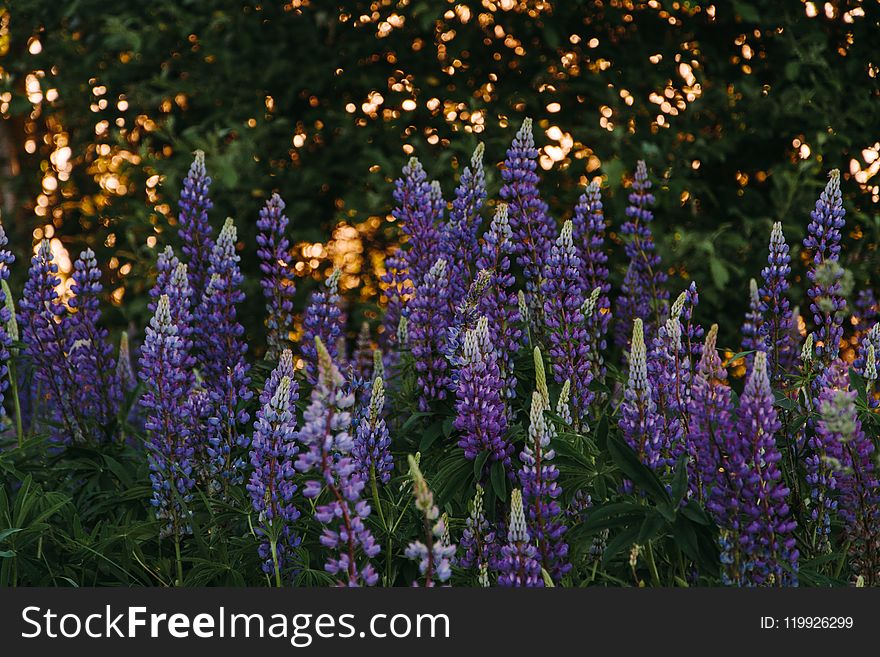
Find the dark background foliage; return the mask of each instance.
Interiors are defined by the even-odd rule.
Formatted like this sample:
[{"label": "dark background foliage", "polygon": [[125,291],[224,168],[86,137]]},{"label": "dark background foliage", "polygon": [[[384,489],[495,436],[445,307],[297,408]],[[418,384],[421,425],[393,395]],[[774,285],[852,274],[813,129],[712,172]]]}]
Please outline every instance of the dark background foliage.
[{"label": "dark background foliage", "polygon": [[[849,222],[849,263],[861,285],[876,271],[878,179],[870,176],[877,141],[878,67],[876,44],[880,7],[876,2],[834,1],[829,3],[590,0],[543,1],[527,0],[376,0],[372,2],[173,0],[111,4],[98,0],[17,0],[7,5],[0,20],[0,83],[4,88],[1,151],[4,221],[19,255],[24,255],[37,229],[48,223],[70,250],[92,245],[106,269],[108,290],[119,289],[110,321],[143,324],[150,270],[158,248],[173,241],[177,191],[195,149],[204,149],[214,182],[215,226],[227,215],[237,218],[250,293],[256,292],[254,226],[259,207],[274,189],[286,199],[304,276],[324,274],[331,260],[344,265],[363,301],[375,300],[375,269],[396,233],[387,219],[393,180],[411,149],[452,196],[451,173],[481,139],[486,145],[492,195],[499,186],[496,166],[523,117],[535,118],[537,142],[553,160],[542,188],[557,217],[568,216],[583,182],[599,174],[607,179],[609,218],[619,227],[626,199],[622,183],[640,157],[646,159],[657,184],[656,232],[666,266],[701,285],[703,322],[741,315],[747,300],[747,279],[760,273],[771,221],[782,220],[796,256],[810,210],[830,168],[841,168]],[[48,187],[45,178],[57,175],[57,151],[70,147],[68,178]],[[259,340],[259,296],[251,293],[250,331]],[[737,321],[725,321],[722,343],[734,345]],[[673,293],[686,283],[673,275]]]}]

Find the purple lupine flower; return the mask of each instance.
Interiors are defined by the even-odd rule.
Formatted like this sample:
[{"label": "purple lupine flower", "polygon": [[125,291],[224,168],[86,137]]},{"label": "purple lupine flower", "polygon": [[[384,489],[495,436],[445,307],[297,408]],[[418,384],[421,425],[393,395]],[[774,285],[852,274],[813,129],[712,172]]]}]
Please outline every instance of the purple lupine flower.
[{"label": "purple lupine flower", "polygon": [[214,247],[213,232],[208,219],[208,211],[214,206],[208,194],[211,178],[207,175],[204,152],[197,150],[188,173],[184,181],[178,205],[179,209],[179,235],[183,244],[182,250],[188,261],[188,272],[194,299],[201,299],[206,292],[210,276],[209,270],[211,257]]},{"label": "purple lupine flower", "polygon": [[10,300],[7,296],[8,284],[10,269],[16,259],[11,251],[5,248],[8,243],[8,239],[1,223],[0,225],[0,286],[0,336],[0,418],[5,413],[3,403],[5,393],[9,387],[9,364],[11,356],[10,350],[13,343],[13,337],[10,333],[10,324],[13,315],[8,305]]},{"label": "purple lupine flower", "polygon": [[478,312],[481,300],[491,280],[491,273],[486,270],[480,270],[471,284],[463,301],[455,306],[449,325],[446,330],[445,343],[445,356],[450,365],[450,387],[453,391],[457,389],[459,372],[463,364],[463,357],[464,339],[468,331],[474,328],[480,316]]},{"label": "purple lupine flower", "polygon": [[440,218],[438,214],[442,208],[442,195],[438,198],[439,188],[428,181],[426,173],[417,158],[412,157],[403,169],[401,178],[395,181],[394,199],[397,205],[392,211],[392,215],[398,223],[407,240],[407,248],[403,252],[403,257],[410,280],[417,285],[425,277],[435,261],[441,242],[441,234],[437,222]]},{"label": "purple lupine flower", "polygon": [[687,442],[694,475],[690,482],[691,492],[706,505],[719,524],[723,525],[727,514],[736,510],[727,506],[727,501],[736,506],[737,500],[725,500],[726,482],[726,448],[733,443],[735,438],[731,392],[726,382],[727,375],[717,351],[716,346],[718,326],[713,324],[706,336],[701,359],[691,386],[691,398],[689,406],[689,430]]},{"label": "purple lupine flower", "polygon": [[101,316],[99,296],[102,290],[101,278],[94,252],[90,249],[85,249],[74,263],[72,297],[68,303],[72,311],[65,319],[68,340],[67,353],[76,384],[73,389],[65,392],[73,397],[73,401],[88,420],[95,425],[96,437],[112,438],[111,422],[117,417],[122,401],[122,390],[118,379],[114,376],[116,365],[108,338],[108,331],[98,324]]},{"label": "purple lupine flower", "polygon": [[789,249],[784,237],[781,222],[775,222],[772,229],[769,244],[768,265],[761,271],[763,283],[758,292],[760,301],[759,311],[763,318],[760,327],[760,335],[768,353],[768,365],[772,380],[778,382],[793,363],[796,356],[796,344],[793,338],[795,325],[789,301],[785,296],[789,286],[788,277],[791,271]]},{"label": "purple lupine flower", "polygon": [[532,542],[526,520],[524,509],[522,493],[519,489],[513,489],[511,496],[511,504],[507,538],[508,542],[501,549],[501,553],[497,566],[499,572],[498,585],[504,587],[544,587],[541,563],[538,556],[538,551]]},{"label": "purple lupine flower", "polygon": [[756,280],[753,277],[750,282],[749,308],[743,325],[741,331],[743,337],[742,342],[742,347],[743,351],[752,351],[761,350],[764,346],[764,339],[761,333],[761,328],[763,321],[763,315],[760,307],[761,303],[758,287]]},{"label": "purple lupine flower", "polygon": [[478,583],[484,587],[489,587],[488,572],[497,568],[498,552],[498,546],[495,532],[484,515],[484,488],[477,483],[475,495],[470,506],[470,510],[460,544],[463,549],[463,554],[459,557],[457,565],[464,569],[475,569]]},{"label": "purple lupine flower", "polygon": [[352,380],[353,384],[357,384],[362,390],[367,391],[369,382],[373,379],[374,361],[374,352],[369,322],[364,321],[361,325],[355,344],[353,356],[350,364],[352,369]]},{"label": "purple lupine flower", "polygon": [[287,551],[299,544],[299,537],[294,533],[292,525],[301,515],[292,500],[297,488],[294,479],[294,462],[298,449],[294,439],[296,419],[293,403],[298,399],[297,384],[289,377],[293,370],[291,351],[285,350],[278,365],[268,380],[261,397],[272,396],[257,413],[250,453],[250,462],[253,468],[247,488],[250,494],[253,509],[258,515],[257,535],[261,540],[259,555],[263,562],[262,569],[267,575],[274,572],[276,584],[281,586],[281,574],[287,565]]},{"label": "purple lupine flower", "polygon": [[189,503],[193,486],[193,445],[184,408],[189,389],[189,376],[185,369],[187,360],[186,343],[178,334],[178,328],[172,321],[169,296],[163,294],[158,300],[155,313],[146,331],[146,337],[140,355],[139,374],[146,388],[139,402],[146,416],[145,427],[149,435],[147,444],[153,493],[151,503],[155,508],[157,518],[164,523],[159,536],[179,538],[191,532]]},{"label": "purple lupine flower", "polygon": [[739,548],[745,559],[735,574],[738,578],[737,584],[788,586],[797,584],[798,552],[793,532],[797,524],[790,514],[786,499],[789,493],[778,464],[781,456],[774,437],[781,427],[774,404],[774,398],[767,369],[767,352],[758,351],[753,360],[752,369],[740,400],[737,426],[738,438],[729,457],[729,465],[738,485],[737,493],[741,502],[741,516],[738,520]]},{"label": "purple lupine flower", "polygon": [[546,420],[545,413],[549,409],[541,392],[534,390],[530,412],[530,424],[527,438],[520,456],[522,466],[518,474],[527,511],[529,535],[533,536],[538,548],[539,559],[544,569],[558,583],[571,568],[571,564],[567,562],[568,546],[564,539],[566,527],[563,523],[562,511],[558,499],[563,492],[557,481],[559,472],[553,461],[555,453],[550,444],[552,431]]},{"label": "purple lupine flower", "polygon": [[517,295],[514,290],[515,278],[510,271],[510,255],[514,253],[513,236],[509,222],[508,205],[498,204],[489,229],[486,233],[476,265],[479,270],[491,271],[491,279],[479,303],[479,312],[488,319],[490,338],[497,351],[499,365],[506,390],[505,397],[514,398],[517,382],[514,373],[514,357],[521,347],[523,339],[522,331],[520,327],[521,319],[518,308]]},{"label": "purple lupine flower", "polygon": [[467,293],[474,273],[471,268],[479,254],[479,242],[478,238],[481,221],[480,211],[485,202],[487,193],[483,165],[484,146],[481,142],[475,149],[469,165],[462,172],[452,205],[448,222],[444,226],[441,238],[442,242],[442,252],[450,266],[450,290],[452,299],[463,299]]},{"label": "purple lupine flower", "polygon": [[704,335],[703,327],[698,323],[694,321],[693,314],[696,308],[699,304],[699,295],[697,289],[696,282],[692,281],[685,292],[685,303],[682,308],[680,320],[683,327],[683,333],[682,338],[685,344],[685,353],[689,355],[692,361],[691,365],[693,374],[693,368],[699,361],[702,351]]},{"label": "purple lupine flower", "polygon": [[579,430],[586,418],[587,410],[595,395],[589,390],[592,376],[587,324],[582,308],[586,300],[580,282],[580,271],[581,263],[576,251],[572,237],[573,223],[566,221],[547,258],[541,287],[544,300],[543,317],[549,345],[548,351],[555,381],[560,384],[567,380],[571,383],[571,405],[575,431]]},{"label": "purple lupine flower", "polygon": [[620,233],[626,241],[625,250],[629,263],[622,290],[622,294],[618,301],[616,343],[624,349],[631,334],[633,320],[638,317],[646,319],[648,326],[656,330],[667,313],[669,294],[663,287],[668,277],[661,267],[650,226],[653,216],[650,206],[654,204],[656,198],[650,191],[652,184],[649,178],[645,162],[640,160],[637,166],[626,211],[627,221],[622,225]]},{"label": "purple lupine flower", "polygon": [[594,378],[604,378],[605,367],[601,357],[607,347],[606,336],[612,316],[609,296],[611,288],[607,263],[608,257],[604,250],[607,225],[604,214],[599,183],[594,181],[589,184],[576,205],[573,220],[573,238],[580,261],[580,277],[582,294],[586,297],[599,287],[599,292],[596,304],[597,311],[588,319],[588,330],[597,358],[592,358]]},{"label": "purple lupine flower", "polygon": [[[424,528],[427,543],[416,541],[410,542],[404,553],[407,558],[418,562],[419,572],[426,588],[447,582],[451,576],[451,563],[455,556],[456,546],[450,543],[445,514],[440,516],[439,509],[434,503],[433,495],[419,468],[417,460],[410,454],[408,458],[416,506],[423,518]],[[412,586],[419,586],[418,582],[414,582]]]},{"label": "purple lupine flower", "polygon": [[687,292],[682,292],[671,307],[670,316],[657,333],[647,357],[647,370],[656,411],[656,423],[660,434],[653,439],[659,448],[655,466],[673,467],[682,453],[686,450],[686,437],[688,430],[688,406],[690,402],[690,383],[692,378],[691,355],[682,338],[683,331],[681,316],[687,304]]},{"label": "purple lupine flower", "polygon": [[390,480],[394,465],[390,449],[391,441],[384,416],[385,394],[384,382],[382,376],[376,376],[373,380],[370,401],[358,423],[352,451],[364,481],[376,481],[387,484]]},{"label": "purple lupine flower", "polygon": [[538,189],[539,176],[536,172],[538,155],[532,131],[532,119],[525,118],[508,151],[502,172],[503,184],[500,191],[500,197],[507,202],[510,225],[513,236],[513,249],[517,262],[524,270],[527,304],[539,315],[534,318],[540,325],[540,312],[543,306],[540,296],[541,279],[544,273],[545,260],[553,241],[556,230],[555,224],[548,212],[547,204],[541,199]]},{"label": "purple lupine flower", "polygon": [[828,463],[833,472],[837,497],[837,512],[844,522],[845,533],[850,545],[855,571],[864,578],[868,586],[876,585],[880,576],[880,482],[877,477],[874,455],[875,447],[873,439],[864,432],[855,405],[857,393],[851,389],[846,362],[836,359],[824,372],[820,381],[821,390],[818,400],[819,419],[816,429],[816,456]]},{"label": "purple lupine flower", "polygon": [[382,346],[389,352],[389,358],[396,359],[395,347],[401,347],[397,340],[397,329],[400,322],[406,318],[408,311],[407,305],[413,292],[412,282],[408,273],[403,250],[397,247],[395,251],[386,256],[384,264],[385,271],[381,274],[380,279],[382,286],[382,298],[386,305],[382,325],[380,329],[380,338]]},{"label": "purple lupine flower", "polygon": [[628,359],[629,373],[620,415],[619,425],[627,442],[643,463],[653,469],[666,465],[664,437],[660,431],[661,418],[658,414],[654,398],[653,387],[647,376],[647,352],[644,337],[642,319],[636,318],[633,324],[633,331]]},{"label": "purple lupine flower", "polygon": [[290,243],[286,233],[289,220],[284,213],[285,203],[276,192],[260,211],[257,223],[257,253],[259,257],[262,276],[260,283],[266,301],[267,353],[269,359],[276,359],[283,349],[290,345],[289,335],[293,325],[293,299],[296,291],[294,270],[290,252]]},{"label": "purple lupine flower", "polygon": [[213,462],[215,471],[227,482],[237,483],[242,477],[243,457],[235,452],[235,447],[247,447],[248,439],[242,428],[249,423],[250,416],[242,404],[251,398],[249,366],[245,358],[247,344],[244,338],[244,329],[237,319],[237,306],[245,299],[241,289],[242,277],[238,263],[240,258],[235,251],[237,235],[232,219],[227,219],[212,251],[209,269],[210,278],[207,289],[197,308],[193,331],[204,382],[214,409],[208,421],[208,453]]},{"label": "purple lupine flower", "polygon": [[49,240],[43,239],[32,259],[19,307],[19,316],[26,357],[33,368],[34,384],[41,392],[42,400],[46,402],[49,411],[44,414],[53,419],[60,428],[53,430],[53,438],[64,443],[85,440],[86,434],[80,409],[75,405],[69,392],[76,384],[72,370],[68,365],[65,351],[69,342],[66,332],[68,310],[59,297],[57,289],[61,282]]},{"label": "purple lupine flower", "polygon": [[854,304],[855,310],[854,314],[857,319],[854,329],[858,335],[868,330],[877,320],[880,315],[880,305],[878,302],[873,289],[869,287],[859,291],[856,300]]},{"label": "purple lupine flower", "polygon": [[315,472],[321,480],[308,480],[302,493],[306,498],[317,499],[325,488],[328,496],[323,503],[317,503],[315,517],[324,527],[320,542],[326,548],[335,552],[325,564],[325,570],[338,578],[340,584],[349,586],[374,585],[379,578],[370,561],[381,551],[365,522],[371,511],[370,506],[362,497],[365,482],[351,453],[353,442],[350,432],[351,422],[351,410],[355,402],[354,395],[345,388],[343,378],[320,338],[315,338],[317,357],[317,379],[304,414],[304,425],[296,432],[296,439],[305,449],[298,456],[295,468],[304,474]]},{"label": "purple lupine flower", "polygon": [[446,399],[450,381],[449,364],[445,356],[446,350],[445,339],[449,321],[448,273],[446,261],[441,258],[435,263],[416,290],[414,297],[410,303],[410,315],[408,323],[409,344],[414,360],[420,394],[419,399],[419,408],[423,411],[428,410],[430,401]]},{"label": "purple lupine flower", "polygon": [[305,372],[310,382],[314,383],[317,375],[317,352],[315,348],[315,339],[319,337],[335,361],[341,356],[338,352],[339,339],[344,336],[344,319],[338,287],[341,271],[335,268],[327,279],[323,288],[313,292],[303,318],[303,335],[301,345],[302,356],[305,363]]},{"label": "purple lupine flower", "polygon": [[490,455],[481,474],[486,477],[491,462],[500,461],[507,472],[511,472],[511,455],[514,449],[506,436],[508,421],[504,397],[504,384],[498,364],[497,351],[491,341],[487,320],[484,316],[478,320],[476,327],[468,331],[465,337],[461,371],[459,375],[456,397],[456,416],[452,425],[460,434],[458,445],[463,448],[466,459],[474,460],[482,451],[488,451]]},{"label": "purple lupine flower", "polygon": [[817,330],[816,341],[816,354],[822,364],[829,365],[837,356],[843,333],[842,323],[847,303],[841,294],[841,281],[844,272],[839,262],[841,232],[845,224],[844,218],[845,212],[841,195],[839,170],[834,169],[829,173],[830,179],[816,203],[807,229],[808,233],[803,242],[805,248],[813,252],[813,266],[806,272],[812,285],[808,291],[810,307]]},{"label": "purple lupine flower", "polygon": [[[857,355],[853,362],[853,368],[868,381],[872,383],[876,381],[878,376],[878,372],[876,359],[880,352],[880,323],[876,323],[867,331],[866,331],[859,344]],[[868,402],[872,408],[876,407],[878,400],[872,395],[868,395]],[[873,358],[870,356],[873,352]]]}]

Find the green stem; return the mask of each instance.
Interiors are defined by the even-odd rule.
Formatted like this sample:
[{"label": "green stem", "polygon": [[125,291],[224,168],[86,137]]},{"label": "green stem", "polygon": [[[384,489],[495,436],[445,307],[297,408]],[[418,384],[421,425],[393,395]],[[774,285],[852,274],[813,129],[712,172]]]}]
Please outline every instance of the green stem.
[{"label": "green stem", "polygon": [[175,535],[175,541],[174,539],[175,547],[176,562],[177,574],[177,586],[179,587],[183,585],[183,570],[180,546],[180,540],[179,536]]},{"label": "green stem", "polygon": [[275,581],[277,589],[282,587],[279,563],[277,551],[277,540],[273,538],[270,542],[275,576]]},{"label": "green stem", "polygon": [[653,553],[651,541],[648,541],[646,545],[646,557],[651,575],[652,582],[655,587],[660,587],[661,585]]},{"label": "green stem", "polygon": [[24,441],[24,436],[21,410],[15,363],[14,359],[10,359],[8,367],[8,376],[12,393],[15,416],[15,420],[18,443],[18,447],[22,448]]},{"label": "green stem", "polygon": [[371,463],[370,470],[370,480],[373,499],[382,524],[386,532],[388,531],[388,527],[384,517],[381,503],[379,497],[376,479],[375,465]]}]

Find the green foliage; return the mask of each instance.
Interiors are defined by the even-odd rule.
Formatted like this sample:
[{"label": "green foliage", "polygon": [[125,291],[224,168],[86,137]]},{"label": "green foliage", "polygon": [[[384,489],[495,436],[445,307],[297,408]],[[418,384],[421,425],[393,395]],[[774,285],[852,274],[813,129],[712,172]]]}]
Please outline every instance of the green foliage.
[{"label": "green foliage", "polygon": [[[13,243],[23,252],[37,221],[32,212],[50,150],[40,136],[65,130],[72,150],[70,180],[48,195],[49,209],[60,208],[59,234],[75,248],[88,241],[104,263],[113,255],[134,268],[123,278],[116,269],[106,275],[135,301],[115,311],[114,322],[142,321],[154,251],[144,244],[157,231],[160,245],[174,241],[172,224],[179,186],[195,148],[204,149],[216,186],[215,224],[228,215],[236,217],[244,243],[252,245],[257,209],[274,189],[286,199],[297,239],[318,243],[340,219],[354,224],[388,213],[391,181],[398,173],[405,143],[437,173],[467,158],[478,139],[485,141],[489,162],[500,162],[514,126],[530,115],[543,131],[556,125],[575,145],[546,175],[545,192],[557,217],[570,214],[582,176],[606,175],[613,190],[640,157],[659,179],[657,216],[660,253],[669,269],[700,282],[704,318],[745,309],[747,280],[760,270],[770,222],[780,219],[796,245],[825,170],[840,167],[853,234],[864,236],[848,246],[857,283],[876,283],[878,219],[869,184],[860,187],[849,174],[851,158],[868,167],[860,152],[878,139],[867,129],[880,93],[874,39],[880,9],[873,2],[858,5],[865,15],[847,14],[848,2],[817,4],[819,16],[809,18],[802,3],[746,2],[621,3],[580,0],[515,4],[514,11],[488,10],[479,2],[453,4],[416,0],[401,6],[356,0],[340,2],[237,3],[165,0],[108,8],[99,0],[20,0],[10,8],[8,48],[0,50],[3,79],[13,95],[3,128],[17,178],[3,177],[5,212],[16,216]],[[137,154],[139,163],[117,163],[131,188],[125,196],[105,194],[98,185],[96,141]],[[36,119],[25,96],[25,77],[32,70],[43,70],[42,90],[58,89],[58,101],[43,101]],[[382,251],[397,237],[392,225],[365,232],[367,251]],[[616,190],[606,204],[618,226],[626,196]],[[146,179],[162,175],[156,198],[144,204]],[[361,107],[377,91],[385,101],[370,114]],[[40,54],[26,54],[32,37],[39,38]],[[107,120],[108,133],[96,139],[95,124]],[[40,147],[31,155],[23,146],[34,135]],[[560,144],[539,130],[539,146]],[[619,283],[624,267],[618,254],[614,274]],[[250,255],[243,262],[247,274],[256,270]],[[497,189],[498,174],[490,171],[490,190]],[[654,93],[671,103],[663,113]],[[610,111],[610,131],[599,122]],[[370,262],[360,263],[370,279]],[[401,109],[412,98],[416,109]],[[806,143],[807,160],[797,155]]]}]

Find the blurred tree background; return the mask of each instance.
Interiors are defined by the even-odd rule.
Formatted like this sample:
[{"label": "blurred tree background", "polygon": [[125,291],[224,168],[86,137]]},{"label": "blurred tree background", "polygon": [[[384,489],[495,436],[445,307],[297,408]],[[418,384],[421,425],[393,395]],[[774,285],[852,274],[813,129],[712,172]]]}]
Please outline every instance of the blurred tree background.
[{"label": "blurred tree background", "polygon": [[[491,195],[497,192],[504,151],[524,117],[534,117],[546,198],[557,217],[568,217],[584,182],[602,176],[613,228],[623,222],[627,180],[638,158],[646,159],[658,188],[655,231],[674,294],[692,278],[701,286],[700,319],[707,322],[744,312],[749,278],[760,273],[772,221],[783,220],[796,259],[811,208],[831,168],[841,168],[848,215],[849,266],[860,285],[873,283],[878,271],[876,248],[880,234],[880,50],[880,4],[875,0],[785,1],[621,0],[426,0],[323,1],[156,0],[109,4],[104,0],[17,0],[0,5],[0,184],[4,223],[19,257],[40,237],[53,237],[57,252],[92,246],[105,269],[111,323],[142,325],[154,258],[165,244],[174,244],[178,189],[196,149],[205,150],[213,185],[215,227],[228,215],[236,218],[250,294],[249,329],[257,341],[262,310],[257,287],[254,227],[259,208],[274,190],[288,202],[304,295],[334,265],[344,268],[343,288],[361,299],[355,319],[373,314],[377,293],[376,273],[397,235],[389,216],[392,181],[410,154],[418,156],[451,198],[455,171],[480,140],[485,143]],[[613,255],[619,282],[625,264]]]}]

